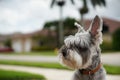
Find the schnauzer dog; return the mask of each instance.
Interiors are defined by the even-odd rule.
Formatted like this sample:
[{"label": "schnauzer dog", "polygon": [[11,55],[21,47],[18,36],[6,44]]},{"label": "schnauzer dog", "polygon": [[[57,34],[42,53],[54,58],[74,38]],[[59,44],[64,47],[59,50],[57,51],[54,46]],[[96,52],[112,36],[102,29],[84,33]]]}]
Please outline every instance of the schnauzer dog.
[{"label": "schnauzer dog", "polygon": [[78,27],[78,31],[75,35],[71,35],[67,37],[64,41],[64,45],[60,48],[59,53],[59,57],[60,63],[72,69],[75,69],[76,70],[72,78],[72,80],[106,80],[106,73],[101,63],[100,57],[101,53],[101,50],[99,46],[102,42],[102,24],[103,24],[102,20],[99,16],[95,16],[95,17],[92,22],[89,28],[87,29],[89,30],[84,30],[79,24],[75,23],[75,27],[76,26]]}]

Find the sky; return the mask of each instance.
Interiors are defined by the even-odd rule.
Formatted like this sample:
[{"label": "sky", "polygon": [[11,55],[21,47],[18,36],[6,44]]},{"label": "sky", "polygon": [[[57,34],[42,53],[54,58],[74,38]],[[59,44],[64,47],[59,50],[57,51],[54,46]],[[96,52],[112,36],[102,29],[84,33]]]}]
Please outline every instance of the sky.
[{"label": "sky", "polygon": [[[51,0],[0,0],[0,34],[8,34],[16,32],[26,33],[30,33],[35,31],[40,30],[42,29],[45,22],[53,20],[59,20],[59,7],[55,5],[54,6],[53,8],[50,8],[50,4]],[[100,7],[98,6],[95,8],[92,7],[90,2],[89,1],[91,0],[86,0],[88,1],[89,13],[87,13],[84,17],[87,19],[92,19],[97,14],[102,17],[105,17],[110,18],[115,20],[120,21],[120,9],[119,11],[120,5],[120,0],[106,0],[107,6],[105,7]],[[82,0],[75,0],[75,5],[72,5],[70,2],[70,0],[66,0],[66,4],[63,9],[63,18],[69,17],[73,18],[80,19],[80,16],[78,12],[78,8],[82,7]]]}]

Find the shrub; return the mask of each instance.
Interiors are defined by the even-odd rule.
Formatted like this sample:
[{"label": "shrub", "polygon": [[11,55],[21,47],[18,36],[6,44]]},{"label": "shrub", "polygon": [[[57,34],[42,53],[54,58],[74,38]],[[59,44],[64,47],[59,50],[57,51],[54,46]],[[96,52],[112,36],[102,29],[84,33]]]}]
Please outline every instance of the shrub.
[{"label": "shrub", "polygon": [[112,39],[113,37],[112,45],[114,50],[119,51],[120,51],[120,28],[116,30],[113,34]]},{"label": "shrub", "polygon": [[37,47],[33,47],[32,50],[33,51],[47,51],[54,50],[56,48],[52,46],[35,46]]},{"label": "shrub", "polygon": [[4,42],[5,46],[10,47],[11,47],[11,40],[9,39]]},{"label": "shrub", "polygon": [[56,39],[55,37],[51,36],[41,36],[37,35],[39,36],[34,36],[33,39],[33,43],[34,43],[32,47],[32,50],[35,51],[40,51],[53,50],[55,49],[57,44]]},{"label": "shrub", "polygon": [[112,43],[109,41],[105,41],[105,39],[101,45],[101,48],[102,52],[112,51],[113,50],[112,47]]}]

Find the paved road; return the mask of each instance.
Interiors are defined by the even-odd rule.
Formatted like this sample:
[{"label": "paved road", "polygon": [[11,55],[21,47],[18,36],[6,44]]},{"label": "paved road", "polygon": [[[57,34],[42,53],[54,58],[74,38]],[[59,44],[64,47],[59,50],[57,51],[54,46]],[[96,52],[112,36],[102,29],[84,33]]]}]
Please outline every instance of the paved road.
[{"label": "paved road", "polygon": [[[31,56],[27,55],[6,55],[0,54],[0,60],[10,60],[23,61],[27,61],[40,62],[58,62],[58,58],[55,56],[37,56],[39,55],[35,56],[33,56],[29,55]],[[120,51],[119,53],[115,53],[103,54],[101,56],[102,62],[105,64],[117,65],[120,66]]]},{"label": "paved road", "polygon": [[120,52],[118,53],[114,53],[106,54],[102,54],[101,59],[104,64],[107,64],[120,66]]},{"label": "paved road", "polygon": [[[63,70],[53,69],[40,68],[30,67],[17,66],[9,65],[0,65],[0,69],[10,70],[21,71],[33,73],[37,74],[41,74],[45,76],[47,79],[48,80],[71,80],[72,74],[73,76],[74,71]],[[111,75],[107,75],[107,80],[120,80],[120,75],[113,75],[115,76]]]},{"label": "paved road", "polygon": [[30,61],[37,62],[58,62],[58,60],[56,56],[44,56],[36,55],[38,56],[31,55],[33,56],[29,55],[8,55],[0,54],[0,60],[10,60],[23,61],[28,61],[32,62]]}]

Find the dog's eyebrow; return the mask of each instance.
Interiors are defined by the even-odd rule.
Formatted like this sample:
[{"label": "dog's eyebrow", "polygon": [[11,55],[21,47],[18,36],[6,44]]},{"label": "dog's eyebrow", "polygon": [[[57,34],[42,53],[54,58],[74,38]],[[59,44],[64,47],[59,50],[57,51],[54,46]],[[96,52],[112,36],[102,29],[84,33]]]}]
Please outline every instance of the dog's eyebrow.
[{"label": "dog's eyebrow", "polygon": [[88,47],[83,46],[85,47],[77,46],[78,45],[74,46],[78,49],[80,50],[78,51],[87,51],[88,49]]}]

